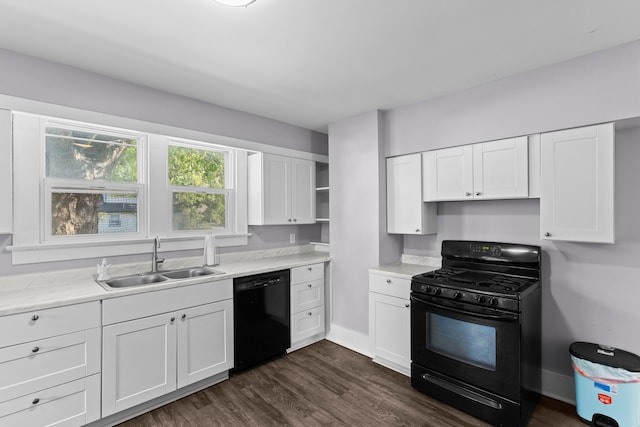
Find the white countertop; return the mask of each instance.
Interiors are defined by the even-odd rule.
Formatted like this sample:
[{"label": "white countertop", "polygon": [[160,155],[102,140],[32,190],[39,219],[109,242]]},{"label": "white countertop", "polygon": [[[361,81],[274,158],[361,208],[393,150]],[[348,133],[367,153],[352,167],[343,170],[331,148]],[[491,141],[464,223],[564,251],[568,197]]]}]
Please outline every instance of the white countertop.
[{"label": "white countertop", "polygon": [[[220,265],[212,268],[225,273],[213,276],[204,276],[181,280],[168,281],[155,284],[110,290],[106,290],[96,282],[96,267],[41,273],[26,274],[0,277],[0,315],[5,315],[78,303],[99,300],[211,281],[215,281],[330,261],[329,253],[317,251],[284,248],[280,250],[270,250],[222,255]],[[167,259],[163,268],[166,270],[180,268],[202,266],[202,257],[190,257],[192,258]],[[112,268],[112,277],[148,271],[150,265],[146,264],[114,265]]]},{"label": "white countertop", "polygon": [[435,270],[441,267],[441,258],[403,255],[402,258],[402,262],[398,263],[377,266],[369,269],[369,273],[376,273],[383,274],[387,276],[395,277],[405,279],[410,279],[415,275]]}]

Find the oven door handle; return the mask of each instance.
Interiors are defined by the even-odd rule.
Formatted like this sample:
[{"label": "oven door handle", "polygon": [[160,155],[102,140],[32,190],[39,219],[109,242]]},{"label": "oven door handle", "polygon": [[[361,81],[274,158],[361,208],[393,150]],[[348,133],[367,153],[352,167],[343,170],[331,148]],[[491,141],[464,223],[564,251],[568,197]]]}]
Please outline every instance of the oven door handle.
[{"label": "oven door handle", "polygon": [[513,321],[518,320],[519,316],[516,314],[512,314],[501,312],[495,314],[491,314],[475,311],[468,311],[453,307],[445,303],[441,304],[438,304],[425,300],[413,295],[410,296],[411,301],[427,305],[431,307],[442,309],[454,312],[459,314],[466,315],[472,315],[478,317],[492,320],[505,321]]}]

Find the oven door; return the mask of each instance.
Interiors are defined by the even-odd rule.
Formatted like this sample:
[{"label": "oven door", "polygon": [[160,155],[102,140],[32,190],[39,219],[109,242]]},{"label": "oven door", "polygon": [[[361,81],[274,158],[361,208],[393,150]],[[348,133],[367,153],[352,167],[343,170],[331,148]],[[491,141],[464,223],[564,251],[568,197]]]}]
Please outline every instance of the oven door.
[{"label": "oven door", "polygon": [[520,323],[518,314],[451,301],[411,294],[411,354],[413,363],[513,400],[518,402],[520,393],[520,371],[519,367],[520,355]]}]

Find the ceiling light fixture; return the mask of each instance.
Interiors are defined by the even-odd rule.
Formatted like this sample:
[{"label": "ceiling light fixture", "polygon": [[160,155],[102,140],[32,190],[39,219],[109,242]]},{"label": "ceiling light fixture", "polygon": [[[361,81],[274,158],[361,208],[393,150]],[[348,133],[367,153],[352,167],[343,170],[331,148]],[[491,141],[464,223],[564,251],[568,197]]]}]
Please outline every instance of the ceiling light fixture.
[{"label": "ceiling light fixture", "polygon": [[255,0],[212,0],[218,3],[226,6],[237,7],[246,7],[251,4],[255,2]]}]

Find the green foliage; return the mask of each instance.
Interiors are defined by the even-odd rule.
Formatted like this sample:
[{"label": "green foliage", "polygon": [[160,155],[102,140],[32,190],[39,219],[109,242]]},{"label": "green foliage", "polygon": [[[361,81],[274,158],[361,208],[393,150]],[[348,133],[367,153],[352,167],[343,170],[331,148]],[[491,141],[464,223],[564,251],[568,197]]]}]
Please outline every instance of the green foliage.
[{"label": "green foliage", "polygon": [[219,152],[176,146],[169,146],[168,157],[168,170],[169,184],[175,186],[183,186],[221,189],[225,188],[224,158],[224,154]]},{"label": "green foliage", "polygon": [[[169,146],[168,157],[168,176],[169,184],[173,186],[194,187],[212,189],[225,189],[224,153],[199,149],[176,146]],[[202,230],[226,227],[225,214],[225,195],[219,194],[184,192],[176,192],[173,196],[173,230]]]}]

